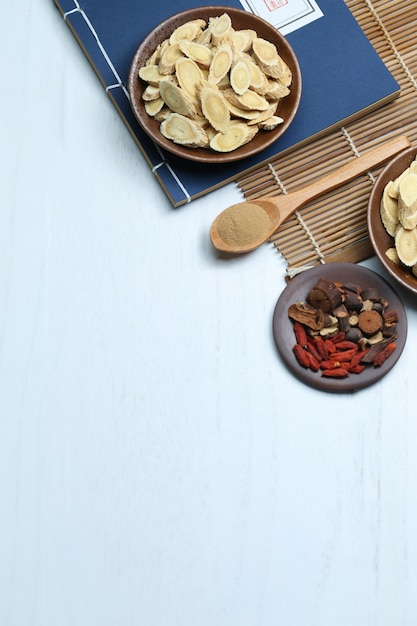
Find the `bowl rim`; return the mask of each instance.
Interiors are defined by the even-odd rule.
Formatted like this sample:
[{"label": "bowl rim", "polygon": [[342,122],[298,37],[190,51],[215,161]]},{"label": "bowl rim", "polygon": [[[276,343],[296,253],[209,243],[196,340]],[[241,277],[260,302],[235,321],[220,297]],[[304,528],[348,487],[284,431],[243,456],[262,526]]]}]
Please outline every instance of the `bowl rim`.
[{"label": "bowl rim", "polygon": [[[409,271],[408,273],[405,267],[397,265],[388,259],[378,243],[379,239],[376,230],[377,225],[384,229],[380,215],[379,208],[383,190],[386,184],[405,170],[417,155],[417,146],[411,146],[398,154],[386,164],[378,176],[373,186],[368,200],[367,217],[368,232],[371,243],[377,257],[387,272],[404,288],[413,293],[417,294],[417,278]],[[391,239],[394,245],[393,238],[386,232],[386,237]]]},{"label": "bowl rim", "polygon": [[[191,162],[199,162],[209,165],[239,161],[255,155],[269,147],[283,135],[291,124],[298,110],[302,92],[302,77],[299,62],[294,50],[287,38],[268,22],[259,16],[243,9],[218,5],[204,5],[199,7],[194,7],[180,11],[169,16],[156,25],[143,39],[138,46],[132,58],[129,71],[127,86],[130,104],[133,114],[142,129],[153,142],[171,154]],[[218,15],[227,11],[233,17],[244,16],[260,25],[268,32],[274,35],[275,45],[282,48],[282,55],[291,67],[293,75],[292,83],[294,87],[287,97],[291,107],[282,124],[274,130],[258,133],[250,142],[231,152],[225,153],[217,153],[207,148],[189,148],[173,142],[165,138],[156,127],[158,122],[154,122],[155,129],[149,128],[149,116],[145,111],[140,97],[144,87],[137,75],[140,65],[143,52],[155,36],[162,41],[167,35],[169,26],[173,21],[178,22],[176,26],[190,19],[195,19],[198,14],[208,17]],[[286,104],[286,99],[282,99],[284,108]]]}]

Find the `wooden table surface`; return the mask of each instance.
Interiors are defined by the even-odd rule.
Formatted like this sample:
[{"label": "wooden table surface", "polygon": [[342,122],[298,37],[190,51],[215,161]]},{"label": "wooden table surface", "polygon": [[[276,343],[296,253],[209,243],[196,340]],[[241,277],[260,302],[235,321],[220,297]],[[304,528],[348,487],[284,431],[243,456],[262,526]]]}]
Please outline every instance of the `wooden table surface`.
[{"label": "wooden table surface", "polygon": [[[407,311],[409,331],[405,352],[387,378],[357,394],[329,395],[301,384],[280,362],[272,336],[272,314],[284,284],[285,263],[269,244],[248,256],[225,261],[216,257],[208,238],[209,225],[220,210],[240,197],[234,183],[178,209],[173,210],[52,2],[9,2],[0,44],[3,63],[1,111],[2,167],[0,227],[0,624],[7,626],[415,626],[417,622],[417,537],[416,298],[399,289]],[[363,264],[386,276],[374,257]]]}]

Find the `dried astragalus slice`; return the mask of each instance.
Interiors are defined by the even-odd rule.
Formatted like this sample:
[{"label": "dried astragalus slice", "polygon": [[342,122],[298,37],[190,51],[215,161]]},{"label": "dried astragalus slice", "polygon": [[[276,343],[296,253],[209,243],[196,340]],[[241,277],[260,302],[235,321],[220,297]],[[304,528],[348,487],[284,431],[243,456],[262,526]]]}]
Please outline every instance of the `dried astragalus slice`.
[{"label": "dried astragalus slice", "polygon": [[258,37],[253,40],[252,44],[252,48],[255,56],[259,64],[266,73],[273,76],[275,74],[269,74],[269,68],[275,68],[279,61],[279,55],[276,46],[270,42],[260,37]]},{"label": "dried astragalus slice", "polygon": [[144,90],[142,94],[142,97],[144,101],[151,101],[160,98],[160,92],[159,87],[152,85],[149,84]]},{"label": "dried astragalus slice", "polygon": [[241,108],[252,110],[260,110],[258,111],[266,110],[271,104],[262,96],[256,92],[248,88],[242,95],[237,94],[233,89],[228,89],[224,91],[225,97],[233,104]]},{"label": "dried astragalus slice", "polygon": [[413,229],[417,224],[417,174],[409,173],[406,176],[402,177],[399,183],[398,210],[399,221],[406,229]]},{"label": "dried astragalus slice", "polygon": [[183,40],[179,42],[179,46],[181,50],[185,55],[204,67],[209,68],[212,58],[212,50],[207,46],[191,41]]},{"label": "dried astragalus slice", "polygon": [[269,100],[279,100],[285,97],[290,94],[290,89],[277,80],[271,79],[267,81],[267,87],[263,93],[264,97]]},{"label": "dried astragalus slice", "polygon": [[226,132],[230,123],[230,112],[222,92],[214,86],[210,85],[207,81],[202,87],[200,91],[201,107],[204,115],[214,129],[220,132]]},{"label": "dried astragalus slice", "polygon": [[158,65],[158,69],[160,74],[167,75],[172,74],[175,70],[176,63],[178,59],[184,57],[184,55],[180,48],[179,44],[175,43],[166,47],[159,61]]},{"label": "dried astragalus slice", "polygon": [[247,63],[242,60],[237,60],[232,66],[230,73],[230,83],[232,88],[238,95],[242,95],[249,89],[251,82],[251,73]]},{"label": "dried astragalus slice", "polygon": [[197,110],[194,102],[190,96],[177,85],[169,81],[162,81],[160,84],[160,89],[161,97],[167,106],[174,112],[191,117],[197,114]]},{"label": "dried astragalus slice", "polygon": [[400,265],[401,263],[397,251],[395,247],[389,247],[385,252],[385,256],[396,265]]},{"label": "dried astragalus slice", "polygon": [[200,87],[204,80],[204,75],[201,69],[195,61],[187,57],[183,57],[176,62],[176,77],[181,88],[189,94],[193,98],[197,97]]},{"label": "dried astragalus slice", "polygon": [[411,267],[417,263],[417,228],[407,229],[400,224],[397,229],[395,235],[395,245],[397,252],[399,258],[404,265]]},{"label": "dried astragalus slice", "polygon": [[163,99],[159,97],[160,98],[148,101],[145,101],[144,106],[146,113],[151,117],[155,117],[162,109],[164,105],[164,103]]},{"label": "dried astragalus slice", "polygon": [[278,116],[272,116],[264,120],[260,121],[259,123],[259,127],[263,130],[272,130],[283,123],[284,122],[283,118],[282,118]]},{"label": "dried astragalus slice", "polygon": [[251,29],[242,29],[240,30],[233,30],[230,34],[230,38],[235,50],[239,52],[246,52],[250,50],[252,45],[253,40],[257,37],[257,33]]},{"label": "dried astragalus slice", "polygon": [[277,103],[272,103],[266,110],[262,111],[256,111],[257,115],[247,122],[250,125],[256,124],[260,124],[271,118],[271,117],[275,115],[277,108]]},{"label": "dried astragalus slice", "polygon": [[157,65],[151,64],[153,65],[146,65],[140,68],[138,73],[140,78],[151,85],[158,86],[162,80],[167,80],[167,76],[160,73]]},{"label": "dried astragalus slice", "polygon": [[224,13],[217,17],[211,18],[209,21],[209,26],[211,37],[212,42],[216,45],[224,40],[227,36],[231,35],[232,31],[232,25],[230,16],[226,13]]},{"label": "dried astragalus slice", "polygon": [[201,19],[195,19],[187,22],[179,26],[174,30],[170,36],[169,41],[171,45],[178,43],[182,40],[194,40],[200,36],[206,26],[205,20]]},{"label": "dried astragalus slice", "polygon": [[206,147],[208,144],[208,138],[204,130],[200,125],[189,118],[176,113],[171,113],[161,124],[160,129],[162,134],[167,138],[178,144],[196,147]]},{"label": "dried astragalus slice", "polygon": [[242,122],[231,122],[228,129],[225,133],[218,133],[210,140],[210,147],[217,152],[230,152],[251,141],[258,131],[257,126],[251,127]]},{"label": "dried astragalus slice", "polygon": [[389,235],[394,236],[399,222],[399,216],[398,203],[397,199],[392,196],[391,190],[394,185],[394,181],[390,181],[384,188],[380,204],[380,212],[381,220]]},{"label": "dried astragalus slice", "polygon": [[244,109],[233,104],[229,100],[225,99],[228,107],[232,116],[236,118],[241,118],[239,119],[247,120],[248,123],[252,123],[253,120],[258,120],[261,113],[257,110],[252,110]]},{"label": "dried astragalus slice", "polygon": [[231,47],[229,44],[225,43],[216,48],[213,54],[209,69],[208,80],[217,85],[228,73],[232,63],[233,57],[233,52]]}]

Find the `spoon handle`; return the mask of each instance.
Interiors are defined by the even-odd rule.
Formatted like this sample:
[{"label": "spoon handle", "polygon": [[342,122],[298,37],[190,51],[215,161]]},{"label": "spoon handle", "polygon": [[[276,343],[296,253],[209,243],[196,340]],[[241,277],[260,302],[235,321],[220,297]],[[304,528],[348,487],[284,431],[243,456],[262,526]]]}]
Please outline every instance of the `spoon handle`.
[{"label": "spoon handle", "polygon": [[287,197],[291,196],[291,202],[281,204],[286,196],[275,197],[274,200],[280,208],[280,224],[288,218],[293,212],[321,195],[330,191],[351,180],[372,168],[382,163],[389,158],[407,148],[412,144],[406,136],[402,135],[390,140],[379,146],[370,150],[359,157],[345,164],[328,174],[299,189],[289,193]]}]

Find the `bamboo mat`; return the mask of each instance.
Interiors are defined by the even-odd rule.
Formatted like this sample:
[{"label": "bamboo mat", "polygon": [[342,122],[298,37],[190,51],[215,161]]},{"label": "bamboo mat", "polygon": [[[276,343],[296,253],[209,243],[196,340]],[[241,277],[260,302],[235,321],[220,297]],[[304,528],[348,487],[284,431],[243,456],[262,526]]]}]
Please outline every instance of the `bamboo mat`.
[{"label": "bamboo mat", "polygon": [[[375,111],[300,148],[290,154],[273,160],[247,175],[239,178],[237,183],[247,200],[252,200],[265,195],[275,196],[292,191],[333,170],[349,160],[399,134],[406,134],[414,145],[417,141],[417,13],[414,0],[344,0],[387,67],[400,85],[401,93],[398,98]],[[373,255],[367,228],[367,203],[372,186],[383,167],[381,166],[311,203],[294,214],[270,240],[286,261],[288,278],[309,267],[328,262],[358,262]]]}]

